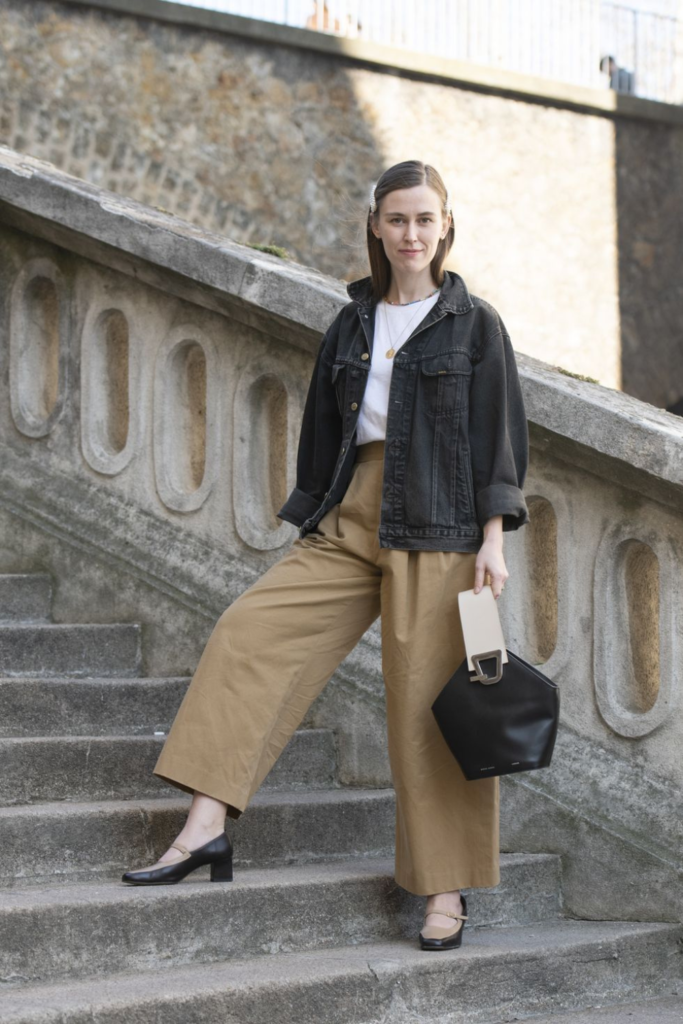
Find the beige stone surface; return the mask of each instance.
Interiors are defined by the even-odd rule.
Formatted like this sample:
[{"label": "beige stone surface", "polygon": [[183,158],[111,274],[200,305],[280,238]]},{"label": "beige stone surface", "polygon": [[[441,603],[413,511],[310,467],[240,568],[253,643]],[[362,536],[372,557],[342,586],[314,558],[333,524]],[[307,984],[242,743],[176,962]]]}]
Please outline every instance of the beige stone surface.
[{"label": "beige stone surface", "polygon": [[0,31],[5,59],[0,65],[0,142],[51,162],[95,184],[164,208],[244,243],[283,245],[296,260],[346,281],[366,273],[364,219],[367,190],[387,165],[416,156],[439,167],[455,199],[456,240],[448,265],[462,273],[472,291],[496,305],[518,349],[664,407],[683,395],[683,288],[677,271],[683,239],[682,198],[676,185],[683,143],[683,128],[671,123],[611,115],[537,97],[536,102],[393,69],[307,48],[303,32],[301,48],[233,34],[92,7],[37,0],[22,5],[0,0]]}]

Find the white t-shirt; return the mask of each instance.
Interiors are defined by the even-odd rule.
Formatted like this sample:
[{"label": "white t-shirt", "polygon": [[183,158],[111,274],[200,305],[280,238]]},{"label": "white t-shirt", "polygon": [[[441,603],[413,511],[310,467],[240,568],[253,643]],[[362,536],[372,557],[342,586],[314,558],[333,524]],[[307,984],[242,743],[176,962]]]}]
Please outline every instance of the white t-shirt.
[{"label": "white t-shirt", "polygon": [[[386,436],[386,424],[390,384],[394,358],[386,358],[386,352],[393,346],[396,353],[424,319],[429,311],[437,302],[440,295],[439,289],[435,294],[419,302],[405,305],[393,305],[383,300],[378,303],[375,318],[375,332],[373,340],[372,362],[357,425],[357,444],[364,444],[374,440],[383,440]],[[387,320],[389,330],[387,334]]]}]

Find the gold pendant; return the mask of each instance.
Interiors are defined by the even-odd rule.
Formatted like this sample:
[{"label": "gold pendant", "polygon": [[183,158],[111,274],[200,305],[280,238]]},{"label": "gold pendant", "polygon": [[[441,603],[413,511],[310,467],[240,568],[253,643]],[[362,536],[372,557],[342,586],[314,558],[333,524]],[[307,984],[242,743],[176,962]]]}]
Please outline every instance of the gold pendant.
[{"label": "gold pendant", "polygon": [[385,353],[387,358],[391,358],[395,355],[395,351],[393,347]]}]

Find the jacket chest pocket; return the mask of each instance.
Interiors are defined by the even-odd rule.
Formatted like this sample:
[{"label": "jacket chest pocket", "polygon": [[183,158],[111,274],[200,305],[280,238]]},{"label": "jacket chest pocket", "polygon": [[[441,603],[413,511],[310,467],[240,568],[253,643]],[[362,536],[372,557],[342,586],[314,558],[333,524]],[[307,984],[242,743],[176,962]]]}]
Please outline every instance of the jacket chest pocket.
[{"label": "jacket chest pocket", "polygon": [[358,400],[362,385],[362,379],[361,375],[365,372],[352,364],[339,362],[332,365],[331,379],[337,398],[339,409],[342,414],[347,411],[352,403]]},{"label": "jacket chest pocket", "polygon": [[472,371],[471,363],[467,354],[458,352],[438,355],[426,358],[421,362],[419,375],[424,408],[428,416],[436,419],[455,415],[467,402]]}]

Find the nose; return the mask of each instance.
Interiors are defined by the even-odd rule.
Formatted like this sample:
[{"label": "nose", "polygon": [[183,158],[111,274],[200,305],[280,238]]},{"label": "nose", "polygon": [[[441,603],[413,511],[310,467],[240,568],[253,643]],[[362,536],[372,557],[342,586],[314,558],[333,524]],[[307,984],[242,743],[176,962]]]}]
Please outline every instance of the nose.
[{"label": "nose", "polygon": [[408,224],[405,231],[405,238],[406,242],[415,242],[417,233],[416,228]]}]

